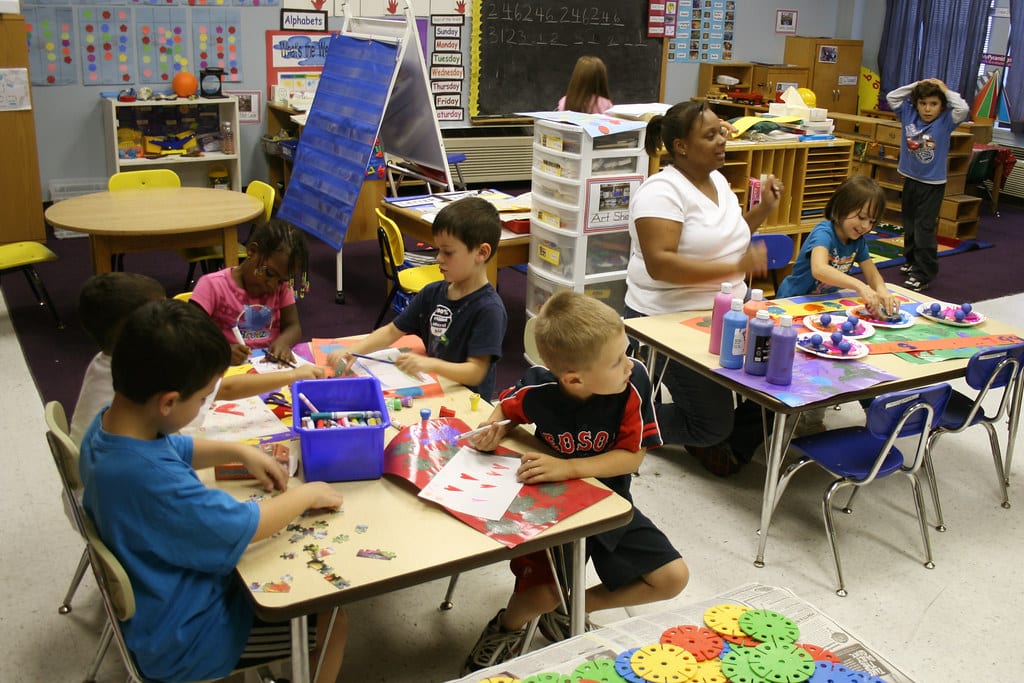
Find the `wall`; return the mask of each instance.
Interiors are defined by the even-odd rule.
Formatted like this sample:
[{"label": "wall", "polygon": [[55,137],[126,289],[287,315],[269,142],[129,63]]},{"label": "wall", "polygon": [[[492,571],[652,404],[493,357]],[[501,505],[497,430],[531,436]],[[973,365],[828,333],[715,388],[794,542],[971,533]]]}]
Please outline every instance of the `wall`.
[{"label": "wall", "polygon": [[[73,85],[33,88],[41,178],[44,195],[48,199],[48,184],[51,179],[105,177],[109,175],[105,162],[100,92],[116,90],[114,86],[105,87]],[[856,0],[849,2],[834,0],[794,0],[785,2],[785,8],[798,10],[798,34],[864,39],[864,63],[877,70],[877,48],[884,16],[885,0]],[[736,25],[735,54],[738,61],[781,62],[786,36],[774,33],[776,3],[740,1]],[[246,7],[240,12],[243,37],[242,52],[244,82],[224,85],[227,90],[259,90],[265,95],[264,31],[279,28],[279,9],[267,7]],[[243,185],[253,178],[266,178],[266,167],[259,141],[266,122],[260,125],[242,125],[239,138],[243,169]],[[670,63],[666,70],[666,103],[687,99],[696,93],[698,65],[694,63]],[[610,64],[610,79],[621,77]],[[340,19],[332,18],[331,28],[340,28]],[[865,35],[852,35],[859,28]]]}]

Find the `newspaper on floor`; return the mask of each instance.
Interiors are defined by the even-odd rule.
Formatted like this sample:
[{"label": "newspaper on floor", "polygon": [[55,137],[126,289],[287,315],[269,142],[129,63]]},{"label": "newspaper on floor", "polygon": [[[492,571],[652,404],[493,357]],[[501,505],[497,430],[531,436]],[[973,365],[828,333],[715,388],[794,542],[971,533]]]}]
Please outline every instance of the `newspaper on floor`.
[{"label": "newspaper on floor", "polygon": [[800,629],[799,642],[818,645],[834,653],[847,666],[881,678],[890,683],[913,683],[910,678],[831,619],[787,589],[759,584],[748,584],[709,599],[668,610],[629,618],[604,627],[528,653],[508,662],[475,672],[450,683],[476,683],[488,678],[504,676],[519,679],[545,672],[555,672],[568,676],[582,663],[597,659],[613,659],[622,651],[659,642],[661,634],[670,627],[686,624],[704,625],[703,614],[710,607],[725,603],[738,603],[757,609],[767,609],[781,613],[796,622]]}]

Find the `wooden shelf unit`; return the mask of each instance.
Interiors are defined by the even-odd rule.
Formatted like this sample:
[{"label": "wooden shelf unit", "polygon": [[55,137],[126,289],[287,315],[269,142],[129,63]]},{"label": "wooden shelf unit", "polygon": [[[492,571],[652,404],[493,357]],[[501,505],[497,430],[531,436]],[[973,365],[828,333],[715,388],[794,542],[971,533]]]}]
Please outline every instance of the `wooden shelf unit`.
[{"label": "wooden shelf unit", "polygon": [[862,61],[863,41],[859,40],[818,37],[786,36],[784,58],[787,63],[806,67],[808,76],[808,86],[816,95],[816,106],[828,109],[831,117],[832,112],[856,114],[858,110],[860,69]]}]

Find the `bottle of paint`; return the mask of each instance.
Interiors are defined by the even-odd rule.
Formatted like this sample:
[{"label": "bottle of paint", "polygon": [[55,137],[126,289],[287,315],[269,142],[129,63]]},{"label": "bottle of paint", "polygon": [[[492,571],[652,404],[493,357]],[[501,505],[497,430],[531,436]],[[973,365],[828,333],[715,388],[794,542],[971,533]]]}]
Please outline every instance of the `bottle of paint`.
[{"label": "bottle of paint", "polygon": [[756,315],[759,310],[766,310],[769,304],[764,299],[762,289],[752,288],[750,298],[743,306],[743,313],[747,316],[748,320],[752,320]]},{"label": "bottle of paint", "polygon": [[782,315],[778,326],[773,329],[766,375],[766,379],[769,383],[777,385],[789,385],[792,381],[792,374],[797,336],[796,331],[792,328],[792,315]]},{"label": "bottle of paint", "polygon": [[742,367],[744,356],[744,346],[746,326],[748,322],[747,318],[743,313],[743,302],[739,299],[732,299],[730,310],[723,318],[722,336],[720,351],[720,363],[722,367],[738,369]]},{"label": "bottle of paint", "polygon": [[709,346],[709,352],[716,355],[720,353],[721,345],[722,327],[724,316],[730,309],[732,298],[732,283],[724,281],[721,285],[721,291],[715,295],[712,312],[710,341]]},{"label": "bottle of paint", "polygon": [[755,318],[750,320],[747,335],[745,357],[743,368],[747,374],[762,376],[766,374],[774,325],[767,310],[762,310],[757,311]]}]

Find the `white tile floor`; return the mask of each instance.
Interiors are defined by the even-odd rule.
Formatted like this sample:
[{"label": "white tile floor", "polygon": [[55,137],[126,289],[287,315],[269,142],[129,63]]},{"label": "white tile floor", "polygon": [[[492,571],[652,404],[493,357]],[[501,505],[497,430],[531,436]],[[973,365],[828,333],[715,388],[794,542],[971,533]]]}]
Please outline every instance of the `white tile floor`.
[{"label": "white tile floor", "polygon": [[[1016,580],[1024,555],[1024,496],[1019,485],[1011,490],[1012,509],[1001,509],[986,439],[980,430],[942,440],[937,456],[948,532],[931,534],[937,568],[926,571],[907,483],[900,476],[862,493],[856,514],[839,519],[839,537],[850,595],[841,599],[834,594],[833,571],[818,507],[825,479],[810,470],[797,477],[779,508],[763,570],[752,566],[764,467],[756,461],[731,480],[716,479],[679,453],[651,454],[633,485],[637,504],[664,528],[690,564],[692,580],[678,601],[701,599],[750,581],[787,587],[827,613],[918,681],[977,680],[1019,680],[1024,673],[1024,650],[1013,645],[1015,625],[1024,605]],[[58,480],[44,438],[43,408],[0,299],[0,367],[4,367],[4,391],[0,392],[0,432],[5,440],[0,501],[0,585],[4,586],[0,630],[7,655],[0,660],[0,681],[81,681],[93,654],[104,617],[91,574],[79,589],[69,616],[56,613],[83,546],[61,511]],[[445,584],[440,581],[349,606],[352,631],[342,681],[441,681],[453,678],[484,624],[505,601],[511,582],[506,566],[496,566],[463,575],[453,611],[438,612]],[[1024,327],[1024,294],[976,304],[985,314]],[[101,670],[101,682],[125,679],[117,651],[110,651]],[[830,427],[862,420],[860,408],[854,404],[826,416]],[[618,611],[594,614],[596,623],[609,623],[626,615]],[[1024,456],[1024,437],[1017,441],[1017,471]]]}]

